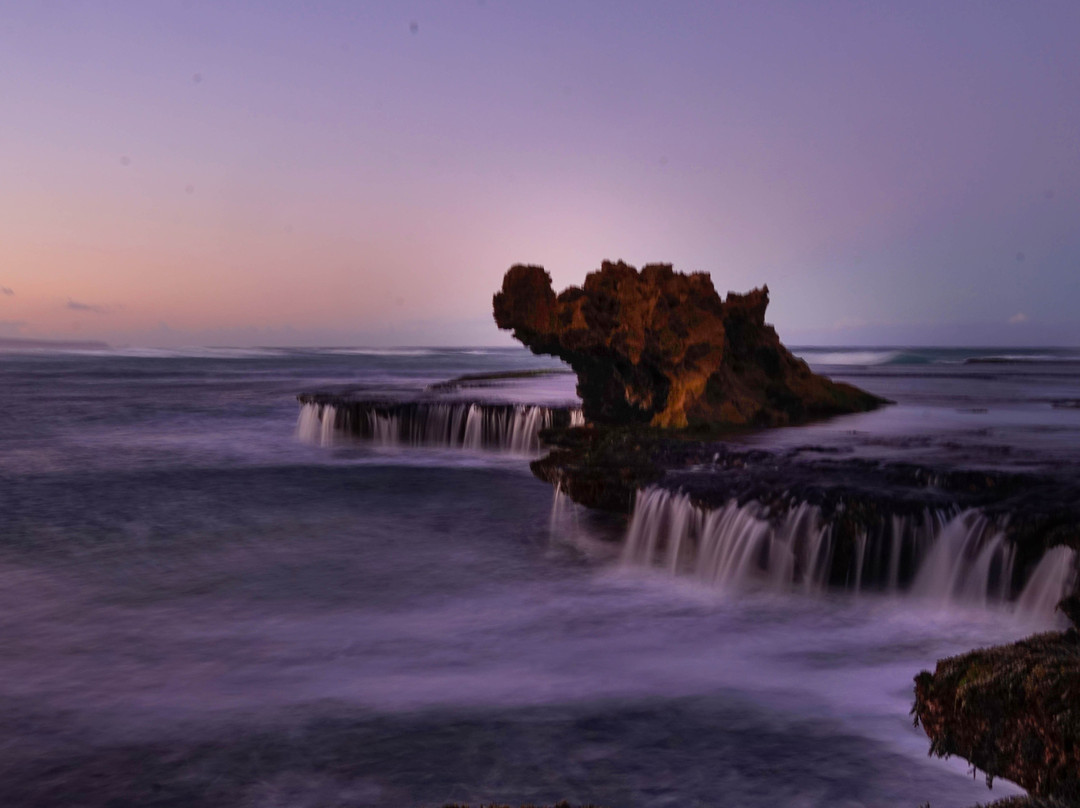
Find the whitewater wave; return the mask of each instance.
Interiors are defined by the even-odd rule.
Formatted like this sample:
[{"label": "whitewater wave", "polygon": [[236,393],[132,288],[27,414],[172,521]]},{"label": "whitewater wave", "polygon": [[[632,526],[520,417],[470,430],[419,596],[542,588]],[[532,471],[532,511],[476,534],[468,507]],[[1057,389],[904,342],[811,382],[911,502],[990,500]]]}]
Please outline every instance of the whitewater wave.
[{"label": "whitewater wave", "polygon": [[902,355],[902,351],[892,350],[830,350],[826,351],[804,350],[800,351],[796,350],[797,355],[810,364],[868,366],[889,364],[894,362]]},{"label": "whitewater wave", "polygon": [[794,348],[793,352],[812,365],[859,367],[870,367],[888,365],[960,365],[983,364],[1080,364],[1080,351],[1065,349],[1046,349],[947,348],[869,347],[850,346],[846,347],[816,347]]}]

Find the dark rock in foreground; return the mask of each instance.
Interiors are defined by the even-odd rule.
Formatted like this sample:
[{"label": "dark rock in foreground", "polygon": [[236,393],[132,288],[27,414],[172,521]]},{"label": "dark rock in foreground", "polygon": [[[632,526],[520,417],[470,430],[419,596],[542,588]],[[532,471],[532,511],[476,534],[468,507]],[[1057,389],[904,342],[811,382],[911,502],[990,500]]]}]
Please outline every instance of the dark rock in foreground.
[{"label": "dark rock in foreground", "polygon": [[1062,468],[1054,475],[1036,472],[966,469],[851,457],[825,447],[809,445],[780,450],[741,448],[721,440],[695,439],[683,433],[671,433],[663,430],[578,428],[544,433],[554,451],[531,463],[532,472],[584,506],[624,513],[631,512],[637,490],[652,485],[686,493],[700,508],[718,508],[733,499],[741,503],[754,500],[773,506],[792,501],[816,505],[828,517],[841,515],[861,528],[871,526],[872,520],[933,510],[976,508],[1005,525],[1012,538],[1037,544],[1035,558],[1047,547],[1060,544],[1080,549],[1080,468]]},{"label": "dark rock in foreground", "polygon": [[[665,430],[581,428],[544,433],[556,449],[532,463],[532,472],[581,505],[635,516],[633,520],[651,521],[651,559],[670,568],[666,547],[679,545],[683,566],[697,575],[718,575],[715,565],[703,569],[701,559],[721,557],[705,548],[720,539],[699,521],[737,505],[746,516],[763,521],[795,558],[793,569],[782,574],[794,585],[857,591],[904,591],[911,587],[925,565],[961,564],[950,577],[949,594],[934,589],[943,598],[977,590],[990,599],[1018,600],[1027,592],[1024,608],[1044,611],[1073,586],[1077,577],[1068,573],[1075,555],[1063,550],[1080,551],[1080,477],[1073,468],[1055,475],[941,467],[843,456],[816,445],[774,450],[739,448],[724,443],[681,439]],[[762,549],[754,568],[771,581],[786,557],[781,551],[774,567],[772,550]],[[739,522],[732,524],[723,541],[740,542]],[[699,524],[677,539],[671,533],[675,524]],[[929,559],[940,541],[945,541],[941,559]],[[824,539],[814,538],[817,524],[828,530]],[[1043,573],[1038,586],[1027,591],[1039,570]],[[806,521],[791,520],[809,507]]]},{"label": "dark rock in foreground", "polygon": [[509,269],[493,302],[496,323],[536,353],[556,355],[570,364],[578,376],[578,390],[587,420],[608,424],[646,424],[666,428],[722,424],[751,425],[784,425],[831,415],[874,409],[885,401],[850,385],[836,383],[816,374],[782,345],[774,329],[764,322],[769,293],[766,286],[743,295],[730,293],[722,302],[707,273],[675,274],[670,264],[647,265],[639,272],[627,264],[604,262],[599,271],[588,274],[582,287],[570,287],[556,297],[548,274],[542,267],[517,265]]},{"label": "dark rock in foreground", "polygon": [[1080,636],[1075,628],[1063,633],[1040,634],[1010,645],[980,650],[939,661],[933,674],[925,670],[916,677],[914,715],[931,739],[931,753],[939,756],[960,755],[985,772],[989,783],[995,777],[1005,777],[1025,787],[1034,797],[1060,800],[1067,805],[1080,805]]}]

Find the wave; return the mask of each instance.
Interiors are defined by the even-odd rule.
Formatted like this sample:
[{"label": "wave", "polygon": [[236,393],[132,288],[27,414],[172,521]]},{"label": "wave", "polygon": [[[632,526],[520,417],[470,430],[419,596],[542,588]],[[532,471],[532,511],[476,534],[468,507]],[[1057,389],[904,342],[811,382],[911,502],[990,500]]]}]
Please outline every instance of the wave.
[{"label": "wave", "polygon": [[892,363],[901,356],[903,352],[892,350],[832,350],[826,351],[804,350],[796,350],[796,354],[811,364],[868,366],[888,364]]},{"label": "wave", "polygon": [[888,347],[873,348],[852,346],[848,347],[814,347],[794,348],[793,352],[810,364],[835,366],[864,367],[903,365],[1027,364],[1071,364],[1080,363],[1080,351],[1072,349],[1046,349],[948,348],[944,347],[926,348]]}]

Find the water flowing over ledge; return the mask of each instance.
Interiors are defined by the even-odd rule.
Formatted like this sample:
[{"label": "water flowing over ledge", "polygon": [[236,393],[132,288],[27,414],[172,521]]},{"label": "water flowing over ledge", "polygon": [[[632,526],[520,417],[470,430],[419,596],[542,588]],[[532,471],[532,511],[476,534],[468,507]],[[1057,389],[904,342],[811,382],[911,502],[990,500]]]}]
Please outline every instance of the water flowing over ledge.
[{"label": "water flowing over ledge", "polygon": [[431,446],[472,450],[492,450],[523,454],[537,454],[542,448],[540,430],[555,427],[579,426],[584,423],[580,408],[501,403],[422,401],[400,402],[376,401],[353,401],[326,396],[300,396],[301,408],[296,429],[297,437],[304,442],[328,447],[349,438],[364,440],[385,447]]},{"label": "water flowing over ledge", "polygon": [[791,502],[785,507],[767,506],[753,500],[741,504],[734,499],[721,508],[700,508],[685,494],[651,486],[638,492],[622,553],[623,564],[663,568],[671,574],[689,576],[722,588],[752,588],[820,593],[831,587],[854,592],[908,593],[930,603],[980,605],[1014,603],[1017,612],[1036,620],[1053,621],[1055,605],[1075,587],[1079,557],[1075,550],[1062,546],[1050,548],[1030,571],[1017,569],[1015,547],[999,524],[976,509],[927,509],[920,515],[894,515],[884,520],[878,530],[860,530],[849,544],[836,539],[833,522],[824,518],[820,508],[805,502]]}]

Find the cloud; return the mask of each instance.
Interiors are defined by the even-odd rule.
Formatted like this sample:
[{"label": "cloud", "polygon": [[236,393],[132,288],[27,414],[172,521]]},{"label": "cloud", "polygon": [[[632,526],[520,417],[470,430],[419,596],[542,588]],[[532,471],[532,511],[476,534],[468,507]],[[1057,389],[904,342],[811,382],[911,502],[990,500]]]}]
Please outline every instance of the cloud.
[{"label": "cloud", "polygon": [[0,294],[7,296],[13,296],[14,292],[11,288],[0,286]]},{"label": "cloud", "polygon": [[103,307],[95,305],[87,304],[69,299],[66,305],[68,309],[73,311],[94,313],[101,314],[106,313],[107,310]]},{"label": "cloud", "polygon": [[1028,321],[1028,317],[1026,314],[1022,312],[1018,312],[1007,319],[1009,324],[1020,324]]}]

